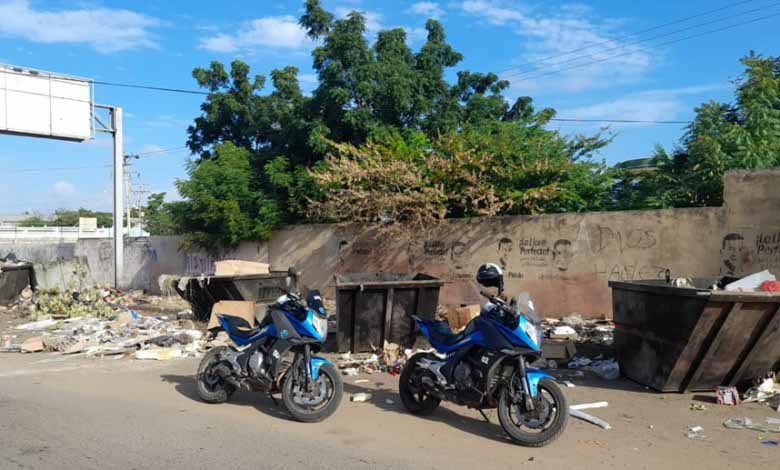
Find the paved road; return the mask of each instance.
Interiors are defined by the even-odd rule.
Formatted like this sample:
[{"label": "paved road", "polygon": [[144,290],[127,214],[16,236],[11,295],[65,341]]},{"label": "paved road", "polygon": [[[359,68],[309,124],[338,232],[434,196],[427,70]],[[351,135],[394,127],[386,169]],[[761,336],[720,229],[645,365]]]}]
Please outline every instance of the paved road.
[{"label": "paved road", "polygon": [[[439,409],[430,419],[415,418],[401,411],[395,379],[386,375],[369,375],[370,384],[347,384],[346,392],[373,391],[373,403],[344,403],[335,416],[320,425],[294,423],[266,397],[240,391],[231,403],[209,406],[196,399],[192,374],[197,362],[190,360],[165,363],[71,359],[55,363],[50,355],[0,355],[0,469],[228,469],[325,468],[352,469],[435,468],[439,469],[532,468],[749,468],[775,468],[780,450],[759,445],[754,432],[725,430],[718,424],[730,411],[709,413],[688,411],[691,396],[658,396],[634,387],[593,388],[582,386],[565,391],[574,402],[608,399],[611,407],[593,412],[613,423],[614,430],[604,431],[582,422],[572,422],[560,442],[543,449],[526,449],[507,443],[493,415],[489,425],[475,413],[455,407]],[[692,441],[683,436],[687,425],[703,424],[708,441]],[[753,407],[737,411],[758,419],[767,414],[765,409]]]}]

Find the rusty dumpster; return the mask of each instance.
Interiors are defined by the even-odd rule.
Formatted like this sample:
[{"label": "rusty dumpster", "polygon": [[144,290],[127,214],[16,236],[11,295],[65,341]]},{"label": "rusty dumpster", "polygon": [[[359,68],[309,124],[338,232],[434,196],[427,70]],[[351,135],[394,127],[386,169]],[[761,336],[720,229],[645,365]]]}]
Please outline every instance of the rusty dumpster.
[{"label": "rusty dumpster", "polygon": [[15,302],[24,289],[29,286],[36,289],[36,281],[34,268],[31,263],[4,263],[0,262],[0,305],[7,305]]},{"label": "rusty dumpster", "polygon": [[780,295],[760,292],[731,292],[708,289],[718,278],[693,278],[693,288],[673,287],[662,280],[609,282],[612,291],[616,354],[623,376],[661,392],[711,391],[720,385],[735,385],[748,381],[780,366]]},{"label": "rusty dumpster", "polygon": [[445,281],[423,273],[400,274],[396,273],[355,273],[335,276],[337,313],[337,345],[339,352],[367,352],[377,348],[382,348],[385,340],[410,347],[415,338],[415,327],[412,315],[433,319],[436,313],[440,288]]},{"label": "rusty dumpster", "polygon": [[213,304],[222,300],[240,300],[272,303],[283,293],[283,289],[290,289],[290,276],[288,271],[272,271],[267,274],[235,275],[196,277],[183,278],[175,287],[180,296],[189,302],[192,307],[194,316],[201,321],[209,321]]}]

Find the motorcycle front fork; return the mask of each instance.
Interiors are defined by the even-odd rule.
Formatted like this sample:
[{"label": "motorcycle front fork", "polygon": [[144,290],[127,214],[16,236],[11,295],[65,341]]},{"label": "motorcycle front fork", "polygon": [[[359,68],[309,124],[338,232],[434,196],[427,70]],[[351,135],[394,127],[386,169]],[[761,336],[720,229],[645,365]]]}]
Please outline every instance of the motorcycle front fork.
[{"label": "motorcycle front fork", "polygon": [[530,385],[528,380],[527,373],[526,362],[523,356],[518,356],[518,371],[523,393],[523,398],[526,411],[534,411],[534,406],[533,397],[531,396]]}]

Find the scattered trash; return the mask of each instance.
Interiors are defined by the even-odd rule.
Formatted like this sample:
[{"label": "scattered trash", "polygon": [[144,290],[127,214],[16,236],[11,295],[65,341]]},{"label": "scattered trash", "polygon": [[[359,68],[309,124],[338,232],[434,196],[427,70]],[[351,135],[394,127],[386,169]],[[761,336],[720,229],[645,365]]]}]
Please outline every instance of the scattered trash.
[{"label": "scattered trash", "polygon": [[683,288],[695,288],[695,287],[691,278],[676,278],[671,281],[671,285],[674,287]]},{"label": "scattered trash", "polygon": [[776,277],[768,270],[764,270],[744,277],[725,286],[725,291],[742,291],[753,292],[758,291],[763,283],[767,281],[776,281]]},{"label": "scattered trash", "polygon": [[771,418],[767,418],[766,423],[754,423],[749,417],[744,417],[740,418],[731,418],[723,422],[724,427],[731,429],[744,429],[767,433],[780,433],[780,424],[774,422],[770,422]]},{"label": "scattered trash", "polygon": [[57,320],[49,319],[42,320],[20,325],[15,328],[16,330],[35,331],[47,329],[47,328],[55,325],[59,322]]},{"label": "scattered trash", "polygon": [[395,401],[391,399],[387,398],[385,399],[385,403],[390,405],[395,404]]},{"label": "scattered trash", "polygon": [[358,369],[353,367],[354,368],[347,368],[343,370],[342,371],[343,374],[347,376],[355,376],[359,375],[359,371]]},{"label": "scattered trash", "polygon": [[687,436],[690,439],[701,440],[705,440],[706,438],[707,437],[703,434],[704,428],[701,426],[695,426],[688,429]]},{"label": "scattered trash", "polygon": [[34,337],[26,340],[22,343],[20,348],[22,352],[28,353],[39,352],[45,349],[44,343],[42,337]]},{"label": "scattered trash", "polygon": [[608,422],[579,410],[573,409],[572,410],[570,406],[569,414],[573,417],[589,422],[602,428],[606,430],[612,429]]},{"label": "scattered trash", "polygon": [[372,399],[372,395],[368,393],[355,393],[357,394],[352,394],[350,398],[352,402],[366,402]]},{"label": "scattered trash", "polygon": [[569,381],[563,381],[564,385],[568,388],[572,388],[576,387],[575,384]]},{"label": "scattered trash", "polygon": [[353,382],[353,383],[358,384],[371,382],[367,379],[358,379]]},{"label": "scattered trash", "polygon": [[578,335],[576,331],[572,327],[564,325],[565,326],[558,326],[554,327],[550,333],[549,337],[552,339],[563,340],[572,340],[576,341],[578,339]]},{"label": "scattered trash", "polygon": [[760,290],[764,292],[780,292],[780,281],[764,281],[760,286]]},{"label": "scattered trash", "polygon": [[709,408],[706,405],[702,404],[691,403],[689,407],[690,411],[705,411]]},{"label": "scattered trash", "polygon": [[157,349],[140,350],[135,352],[134,357],[141,360],[155,360],[162,361],[184,357],[181,349],[173,348],[161,348]]},{"label": "scattered trash", "polygon": [[736,387],[730,386],[719,386],[717,389],[717,401],[719,405],[724,405],[735,406],[740,403],[739,394]]},{"label": "scattered trash", "polygon": [[604,401],[598,402],[573,405],[568,408],[571,410],[580,410],[600,408],[604,408],[608,407],[608,402]]},{"label": "scattered trash", "polygon": [[761,441],[762,444],[772,446],[780,446],[780,440],[775,440],[767,439],[769,440],[765,440]]},{"label": "scattered trash", "polygon": [[[165,360],[182,357],[195,356],[214,345],[214,341],[207,341],[191,319],[191,311],[181,308],[182,301],[176,299],[178,311],[173,309],[170,315],[144,316],[134,310],[136,305],[152,310],[163,303],[160,297],[147,296],[141,291],[124,292],[107,286],[93,286],[76,291],[36,290],[28,289],[21,294],[12,308],[2,310],[13,315],[36,320],[18,325],[13,329],[23,332],[33,333],[35,337],[23,334],[19,344],[12,344],[13,336],[5,334],[0,339],[0,351],[33,353],[47,351],[65,355],[82,354],[88,357],[121,356],[138,352],[137,358]],[[227,335],[218,336],[214,339],[229,342]]]},{"label": "scattered trash", "polygon": [[614,380],[620,377],[620,371],[618,363],[613,359],[602,359],[598,357],[594,360],[583,357],[578,357],[569,362],[568,367],[571,369],[579,369],[593,372],[605,380]]},{"label": "scattered trash", "polygon": [[763,379],[760,384],[747,390],[743,397],[742,402],[746,403],[753,402],[765,403],[775,410],[780,412],[780,383],[778,383],[776,376],[773,375]]}]

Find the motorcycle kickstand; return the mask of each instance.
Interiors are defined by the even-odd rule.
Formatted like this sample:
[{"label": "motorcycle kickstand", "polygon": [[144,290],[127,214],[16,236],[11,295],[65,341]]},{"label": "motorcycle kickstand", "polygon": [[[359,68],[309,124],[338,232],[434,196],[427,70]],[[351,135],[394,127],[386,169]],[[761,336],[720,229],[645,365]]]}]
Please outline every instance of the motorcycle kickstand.
[{"label": "motorcycle kickstand", "polygon": [[478,410],[487,423],[490,423],[490,421],[488,417],[480,407]]}]

